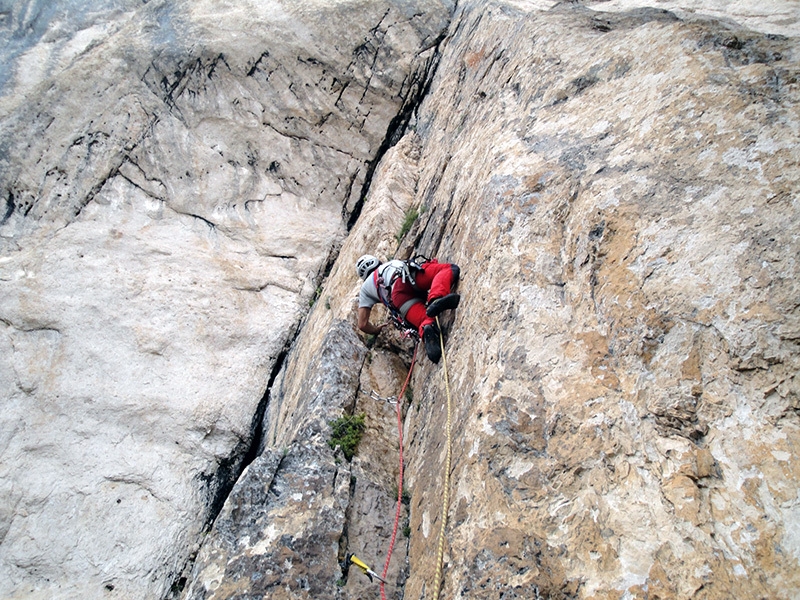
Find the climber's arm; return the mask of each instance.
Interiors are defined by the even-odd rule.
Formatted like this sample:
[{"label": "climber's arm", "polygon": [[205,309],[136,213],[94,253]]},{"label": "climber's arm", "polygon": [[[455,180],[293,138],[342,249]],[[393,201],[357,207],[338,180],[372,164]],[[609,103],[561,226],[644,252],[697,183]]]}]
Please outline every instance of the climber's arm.
[{"label": "climber's arm", "polygon": [[371,312],[371,307],[358,307],[358,328],[365,333],[373,335],[378,335],[385,326],[385,324],[378,326],[373,325],[369,320]]}]

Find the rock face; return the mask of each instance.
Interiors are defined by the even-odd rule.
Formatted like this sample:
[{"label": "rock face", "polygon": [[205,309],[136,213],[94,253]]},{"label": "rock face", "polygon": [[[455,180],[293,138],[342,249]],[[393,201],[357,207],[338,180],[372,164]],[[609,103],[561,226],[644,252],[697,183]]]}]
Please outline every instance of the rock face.
[{"label": "rock face", "polygon": [[3,403],[0,434],[0,597],[161,598],[170,592],[237,475],[258,428],[268,384],[311,301],[321,275],[360,207],[361,191],[389,130],[403,122],[403,106],[419,93],[433,48],[450,15],[448,2],[201,2],[191,1],[128,2],[18,2],[4,17],[5,37],[0,157],[0,387]]},{"label": "rock face", "polygon": [[[397,346],[366,349],[353,331],[354,299],[358,291],[352,267],[365,246],[388,252],[414,197],[419,149],[414,136],[407,136],[389,151],[377,171],[368,206],[346,240],[315,307],[304,324],[273,389],[265,416],[263,462],[254,462],[234,488],[198,557],[184,598],[199,599],[221,599],[245,592],[272,598],[352,598],[373,596],[377,590],[368,581],[339,568],[349,551],[372,561],[388,547],[397,496],[397,427],[394,406],[368,397],[374,392],[383,399],[397,394],[405,377],[402,350],[409,343],[393,338]],[[339,451],[330,447],[330,421],[344,414],[364,414],[367,427],[357,456],[349,463]],[[392,582],[404,579],[406,569],[402,559],[391,565]],[[270,491],[265,500],[253,499],[252,487]],[[269,480],[280,476],[281,486],[270,490]],[[269,458],[278,455],[284,457],[275,468]],[[406,546],[406,538],[401,534],[400,546]],[[401,598],[401,588],[390,597]],[[378,573],[381,565],[369,564]]]},{"label": "rock face", "polygon": [[[604,14],[569,4],[532,14],[499,2],[488,6],[463,5],[447,39],[435,82],[419,113],[416,131],[422,142],[417,201],[428,207],[408,244],[461,265],[463,299],[449,333],[448,358],[453,396],[453,467],[443,597],[728,598],[797,598],[799,549],[797,536],[798,352],[798,99],[797,42],[708,19],[684,20],[654,9]],[[441,368],[426,367],[413,386],[423,408],[410,414],[409,484],[412,489],[410,571],[404,598],[431,597],[439,516],[430,499],[442,495],[444,391]]]},{"label": "rock face", "polygon": [[358,375],[366,350],[348,323],[339,321],[334,324],[305,373],[296,373],[301,384],[298,389],[303,398],[302,407],[287,428],[291,433],[274,433],[268,449],[250,465],[236,486],[236,492],[215,524],[214,536],[204,545],[201,562],[205,568],[202,575],[188,591],[187,598],[228,598],[245,593],[259,598],[277,588],[289,597],[325,598],[334,597],[340,575],[337,557],[351,485],[350,469],[338,466],[326,441],[329,427],[327,421],[336,418],[345,407],[352,407],[358,383]]},{"label": "rock face", "polygon": [[[354,259],[370,249],[385,257],[423,252],[461,265],[461,307],[444,318],[451,399],[452,464],[443,551],[442,598],[797,598],[800,551],[797,522],[798,365],[797,206],[798,61],[796,40],[701,16],[688,5],[673,13],[613,2],[614,13],[579,6],[518,2],[461,2],[443,44],[435,78],[403,141],[383,159],[362,212],[287,363],[280,399],[267,409],[266,456],[277,451],[290,430],[290,457],[303,432],[290,424],[311,409],[317,395],[302,392],[315,371],[308,369],[345,318],[354,323]],[[401,537],[386,591],[393,598],[438,598],[435,587],[448,427],[444,366],[422,361],[412,380],[413,400],[405,416],[409,538]],[[384,362],[392,351],[408,363],[409,349],[390,337],[369,350],[354,405],[332,398],[338,411],[367,413],[385,438],[364,439],[349,469],[368,474],[368,483],[355,476],[345,512],[338,557],[352,551],[380,573],[393,519],[392,415],[365,396],[383,380],[382,397],[398,392],[405,367]],[[195,570],[196,598],[227,597],[214,591],[258,573],[222,572],[273,539],[270,551],[288,553],[310,535],[278,517],[231,535],[226,523],[211,531],[212,558],[202,552]],[[272,583],[271,597],[310,597],[292,560]],[[377,596],[376,587],[352,569],[333,598]],[[422,214],[397,248],[392,238],[408,206]],[[235,487],[227,510],[246,504],[247,481]],[[224,541],[249,537],[249,548]],[[316,433],[304,443],[323,445]]]},{"label": "rock face", "polygon": [[[6,200],[0,264],[0,380],[3,386],[1,595],[13,597],[167,597],[173,582],[183,598],[365,598],[379,595],[378,585],[342,563],[351,551],[382,574],[398,497],[399,435],[394,404],[411,362],[413,343],[394,332],[363,340],[355,330],[355,258],[368,251],[385,258],[421,253],[457,263],[462,269],[460,308],[443,316],[447,356],[438,366],[421,358],[401,405],[406,469],[397,540],[384,591],[388,598],[798,598],[800,571],[798,432],[800,191],[798,10],[790,0],[761,5],[694,0],[659,2],[659,11],[632,0],[559,4],[542,0],[468,0],[454,7],[431,2],[282,3],[223,7],[215,2],[104,3],[115,22],[84,14],[84,30],[68,39],[10,54],[19,66],[48,51],[52,79],[38,88],[19,70],[9,80],[20,93],[3,97],[1,182]],[[363,412],[367,428],[352,462],[329,444],[331,419]],[[259,428],[258,455],[224,498]],[[207,536],[200,534],[224,499],[225,504]],[[443,507],[441,588],[436,589]],[[453,457],[444,493],[448,447]]]}]

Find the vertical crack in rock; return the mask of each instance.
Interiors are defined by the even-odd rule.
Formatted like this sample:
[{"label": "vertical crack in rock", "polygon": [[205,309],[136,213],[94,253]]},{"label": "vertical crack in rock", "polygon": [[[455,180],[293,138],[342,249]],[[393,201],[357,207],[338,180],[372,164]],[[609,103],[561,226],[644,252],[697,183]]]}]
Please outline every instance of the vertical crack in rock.
[{"label": "vertical crack in rock", "polygon": [[[356,7],[319,2],[313,10],[289,11],[273,24],[270,10],[219,11],[211,4],[151,2],[118,36],[99,37],[50,74],[50,84],[14,108],[0,130],[0,247],[29,245],[2,267],[1,315],[56,315],[64,327],[63,366],[52,379],[53,395],[66,407],[51,431],[36,424],[49,445],[72,449],[73,428],[97,451],[79,454],[42,493],[23,482],[43,475],[48,463],[24,448],[21,434],[14,438],[7,480],[23,491],[10,510],[29,511],[4,541],[0,592],[29,583],[89,597],[102,588],[121,596],[162,597],[179,590],[204,529],[216,527],[241,473],[258,469],[270,411],[280,409],[281,370],[289,371],[288,355],[314,287],[329,274],[366,175],[405,130],[429,83],[450,2],[433,0],[412,11],[415,3],[365,3]],[[334,399],[309,411],[292,407],[280,416],[288,431],[268,453],[313,442],[314,450],[280,463],[285,490],[314,478],[335,507],[320,525],[334,558],[349,487],[349,466],[337,466],[327,442],[328,421],[341,414]],[[37,416],[24,402],[44,404],[44,385],[34,394],[20,388],[20,410],[7,418],[30,424]],[[305,539],[291,530],[282,551],[302,556],[303,544],[314,547],[318,534]],[[47,345],[34,343],[24,362],[39,367]],[[290,493],[275,508],[295,515],[302,501]],[[49,522],[70,509],[87,518],[71,519],[55,532]],[[363,36],[372,42],[349,72],[347,64]],[[326,374],[325,396],[342,381],[337,374]],[[15,365],[2,363],[0,378],[11,381]],[[278,73],[260,75],[273,63],[287,67]],[[330,493],[330,473],[342,471]]]},{"label": "vertical crack in rock", "polygon": [[3,216],[0,220],[0,225],[4,224],[10,217],[13,213],[15,209],[14,195],[13,191],[9,190],[7,195],[6,202],[6,208]]},{"label": "vertical crack in rock", "polygon": [[[357,218],[367,194],[376,168],[384,154],[399,141],[430,87],[439,60],[439,46],[447,33],[445,28],[419,56],[429,55],[403,82],[401,94],[405,94],[400,109],[388,126],[386,136],[376,152],[374,159],[369,164],[360,198],[347,223],[347,229],[351,229]],[[272,387],[285,363],[289,350],[294,347],[298,334],[305,323],[301,323],[293,339],[289,341],[274,367],[267,390],[254,417],[251,443],[234,475],[233,470],[241,452],[234,452],[230,458],[219,467],[219,482],[211,504],[211,512],[208,528],[212,527],[232,492],[243,470],[265,450],[264,435],[264,417],[269,405]],[[346,551],[350,510],[355,489],[355,479],[347,469],[349,500],[345,509],[343,530],[339,542],[340,555]],[[330,250],[329,256],[316,281],[317,286],[327,278],[339,254],[339,247],[335,243]],[[352,413],[356,407],[354,401],[346,412]],[[252,73],[264,55],[249,72]],[[352,188],[355,176],[349,182]],[[183,587],[179,579],[178,586]],[[184,572],[191,569],[191,564]],[[337,478],[343,474],[339,471]]]},{"label": "vertical crack in rock", "polygon": [[210,529],[230,494],[231,490],[243,471],[257,457],[263,434],[263,417],[267,408],[273,384],[285,361],[291,342],[287,342],[286,347],[276,359],[264,394],[258,405],[253,417],[248,438],[241,440],[230,456],[220,462],[217,471],[207,481],[208,494],[211,499],[209,503],[210,509],[206,529]]},{"label": "vertical crack in rock", "polygon": [[[264,393],[253,416],[248,438],[240,441],[229,456],[220,462],[216,471],[212,474],[202,477],[209,500],[209,514],[203,531],[210,531],[231,494],[232,490],[244,471],[260,454],[263,449],[263,441],[264,431],[263,422],[275,382],[285,363],[290,350],[300,330],[299,325],[292,338],[287,341],[283,349],[276,358]],[[181,572],[172,583],[171,588],[174,597],[176,592],[182,592],[196,560],[196,553],[191,553]],[[280,470],[282,457],[274,471]],[[272,483],[267,488],[271,489]]]},{"label": "vertical crack in rock", "polygon": [[339,539],[338,550],[338,557],[342,575],[339,581],[340,586],[343,587],[347,585],[349,573],[349,565],[347,561],[347,557],[349,545],[349,533],[353,507],[353,501],[356,491],[356,479],[351,471],[350,476],[348,502],[344,512],[344,520],[341,535]]},{"label": "vertical crack in rock", "polygon": [[365,200],[369,192],[371,184],[376,168],[387,151],[397,143],[405,132],[413,116],[430,90],[441,57],[440,50],[440,45],[446,37],[448,29],[446,27],[428,48],[419,54],[420,59],[425,53],[429,53],[422,64],[409,75],[406,94],[400,110],[390,122],[384,139],[379,147],[373,160],[368,163],[365,179],[359,198],[348,218],[344,211],[342,216],[347,218],[347,231],[351,230],[359,217]]},{"label": "vertical crack in rock", "polygon": [[258,455],[263,447],[263,420],[271,395],[274,384],[286,360],[291,345],[296,337],[296,333],[294,338],[288,342],[285,348],[278,356],[273,367],[266,390],[262,399],[259,404],[253,419],[251,443],[250,447],[244,456],[237,478],[241,473]]},{"label": "vertical crack in rock", "polygon": [[[269,433],[275,419],[282,424],[281,412],[298,415],[289,427],[281,427],[277,441],[265,447],[235,484],[193,566],[191,582],[185,594],[187,598],[229,597],[237,591],[247,590],[252,594],[269,593],[277,584],[301,595],[308,593],[313,597],[335,597],[339,577],[338,558],[352,486],[351,465],[327,444],[329,420],[351,410],[358,385],[358,374],[367,353],[348,322],[338,320],[328,331],[320,349],[308,355],[302,337],[292,343],[292,350],[276,377],[275,401],[268,404],[264,422]],[[279,468],[271,467],[280,458]]]}]

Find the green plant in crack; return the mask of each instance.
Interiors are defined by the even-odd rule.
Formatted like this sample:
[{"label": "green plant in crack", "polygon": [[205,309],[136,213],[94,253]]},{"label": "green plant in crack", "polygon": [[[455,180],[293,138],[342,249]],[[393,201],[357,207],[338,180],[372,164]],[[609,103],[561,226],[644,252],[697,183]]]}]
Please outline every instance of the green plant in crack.
[{"label": "green plant in crack", "polygon": [[399,244],[411,228],[421,213],[419,209],[415,207],[410,207],[405,213],[403,222],[400,230],[396,236],[395,236]]},{"label": "green plant in crack", "polygon": [[409,404],[413,403],[413,390],[411,385],[407,385],[405,392],[404,397],[407,403]]},{"label": "green plant in crack", "polygon": [[313,307],[316,302],[320,296],[322,292],[322,286],[317,286],[313,295],[309,300],[309,307]]},{"label": "green plant in crack", "polygon": [[350,461],[354,455],[361,438],[365,430],[365,414],[361,413],[357,415],[347,415],[328,422],[332,429],[331,437],[328,442],[329,446],[333,449],[340,447],[346,459]]}]

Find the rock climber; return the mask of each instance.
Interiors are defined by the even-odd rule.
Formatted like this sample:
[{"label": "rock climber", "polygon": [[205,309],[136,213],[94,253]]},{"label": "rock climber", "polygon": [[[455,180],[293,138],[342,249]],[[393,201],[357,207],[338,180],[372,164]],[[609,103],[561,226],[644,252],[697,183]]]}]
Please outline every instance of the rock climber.
[{"label": "rock climber", "polygon": [[439,329],[434,319],[445,310],[456,308],[460,301],[460,295],[451,291],[461,275],[457,264],[441,263],[434,259],[419,262],[395,260],[383,263],[376,257],[368,254],[360,257],[356,262],[357,275],[363,280],[359,296],[358,315],[358,328],[365,333],[376,335],[389,324],[374,326],[369,320],[372,307],[379,302],[387,306],[391,313],[412,326],[422,338],[428,358],[437,364],[442,356],[439,340]]}]

